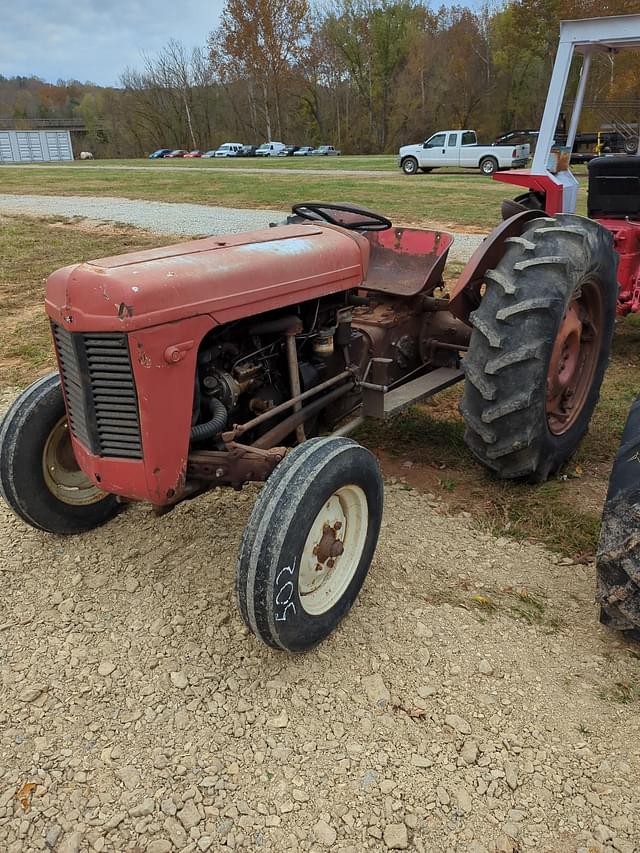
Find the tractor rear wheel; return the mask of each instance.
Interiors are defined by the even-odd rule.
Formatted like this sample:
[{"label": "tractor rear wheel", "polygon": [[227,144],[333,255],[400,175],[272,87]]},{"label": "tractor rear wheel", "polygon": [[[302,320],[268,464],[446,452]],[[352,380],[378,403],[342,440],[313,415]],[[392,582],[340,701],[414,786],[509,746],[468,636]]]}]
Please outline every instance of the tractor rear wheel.
[{"label": "tractor rear wheel", "polygon": [[597,558],[597,581],[596,598],[601,607],[600,621],[611,628],[626,632],[635,639],[640,639],[640,396],[631,408],[611,473],[606,501],[604,506]]},{"label": "tractor rear wheel", "polygon": [[53,373],[36,381],[20,394],[9,409],[0,426],[0,494],[16,515],[31,526],[48,532],[62,535],[75,534],[93,529],[114,517],[120,508],[114,496],[100,490],[79,468],[74,455],[68,428],[64,400],[58,373]]},{"label": "tractor rear wheel", "polygon": [[561,213],[556,218],[542,217],[529,223],[520,237],[508,238],[499,264],[485,274],[485,293],[478,309],[469,316],[473,326],[469,350],[464,360],[465,386],[461,409],[466,425],[465,440],[475,456],[503,479],[525,478],[539,483],[560,468],[574,452],[586,431],[597,400],[607,362],[614,325],[618,289],[616,280],[617,258],[611,234],[592,220]]},{"label": "tractor rear wheel", "polygon": [[382,520],[383,484],[377,462],[370,452],[349,438],[312,438],[292,450],[272,474],[256,502],[242,539],[236,575],[236,586],[239,609],[247,627],[267,645],[292,652],[304,652],[327,637],[351,608],[368,572],[375,550]]}]

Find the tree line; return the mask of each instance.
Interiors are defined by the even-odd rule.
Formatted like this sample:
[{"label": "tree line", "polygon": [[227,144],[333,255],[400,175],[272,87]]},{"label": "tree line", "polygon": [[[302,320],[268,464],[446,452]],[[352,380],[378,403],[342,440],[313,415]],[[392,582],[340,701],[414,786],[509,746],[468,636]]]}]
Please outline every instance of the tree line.
[{"label": "tree line", "polygon": [[[505,131],[539,125],[555,53],[560,20],[636,12],[637,0],[520,0],[497,5],[488,0],[475,10],[462,5],[432,9],[418,0],[329,0],[321,7],[308,0],[227,0],[217,28],[193,50],[172,39],[156,56],[145,56],[140,68],[125,68],[118,87],[108,88],[71,81],[48,84],[34,78],[0,78],[0,117],[10,116],[27,126],[30,118],[82,116],[88,131],[82,146],[101,156],[123,157],[144,155],[158,147],[213,148],[225,141],[258,143],[271,139],[299,145],[331,143],[348,153],[394,152],[402,144],[421,141],[437,129],[473,127],[487,142]],[[589,90],[598,103],[615,100],[629,122],[637,120],[633,104],[640,101],[640,56],[629,53],[595,59]],[[583,130],[596,130],[604,115],[594,107],[584,110]],[[575,62],[567,97],[574,93],[580,64]]]}]

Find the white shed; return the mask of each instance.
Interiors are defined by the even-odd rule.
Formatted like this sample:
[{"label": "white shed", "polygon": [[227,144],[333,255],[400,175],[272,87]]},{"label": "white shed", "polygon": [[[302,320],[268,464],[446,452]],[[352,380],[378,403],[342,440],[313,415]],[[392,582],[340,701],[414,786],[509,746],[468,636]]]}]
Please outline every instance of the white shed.
[{"label": "white shed", "polygon": [[39,162],[69,160],[74,160],[70,134],[69,130],[0,130],[0,162]]}]

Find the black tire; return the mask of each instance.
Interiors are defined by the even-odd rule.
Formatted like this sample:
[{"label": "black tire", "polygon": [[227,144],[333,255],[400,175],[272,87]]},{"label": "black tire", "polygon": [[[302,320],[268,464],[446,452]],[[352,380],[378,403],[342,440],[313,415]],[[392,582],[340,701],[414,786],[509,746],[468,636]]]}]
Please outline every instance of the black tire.
[{"label": "black tire", "polygon": [[482,159],[479,164],[479,168],[482,174],[486,176],[490,176],[494,174],[498,169],[498,161],[493,157],[489,156]]},{"label": "black tire", "polygon": [[612,629],[619,630],[636,639],[640,638],[640,396],[634,403],[630,411],[610,477],[608,492],[603,511],[597,558],[597,576],[596,599],[600,606],[600,621]]},{"label": "black tire", "polygon": [[629,138],[624,141],[623,146],[625,153],[632,155],[637,154],[638,150],[639,142],[638,138],[634,137],[635,138]]},{"label": "black tire", "polygon": [[[376,548],[382,518],[383,484],[378,464],[370,452],[352,440],[344,438],[315,438],[307,441],[293,450],[274,471],[257,500],[243,535],[236,572],[236,586],[238,605],[243,619],[248,628],[268,646],[297,653],[310,649],[328,636],[350,609],[365,579]],[[302,575],[310,554],[317,554],[317,549],[309,551],[312,532],[338,491],[346,489],[365,496],[366,508],[366,528],[358,527],[355,515],[350,534],[363,544],[353,552],[357,557],[343,567],[347,570],[332,572],[334,564],[329,557],[323,571],[327,571],[328,586],[319,585],[334,603],[319,612],[312,612],[311,603],[317,604],[318,597],[315,591],[301,603]],[[350,525],[345,520],[343,534],[347,557]],[[331,583],[338,587],[331,599]],[[312,561],[321,560],[321,556],[313,556]]]},{"label": "black tire", "polygon": [[[611,234],[594,221],[563,213],[554,218],[542,217],[527,224],[521,237],[507,238],[504,254],[496,268],[485,273],[486,290],[478,309],[469,316],[473,326],[469,350],[463,361],[465,384],[461,410],[466,423],[465,441],[477,459],[503,479],[525,478],[541,483],[573,454],[587,428],[598,399],[613,334],[618,289],[616,278],[617,260]],[[561,413],[560,427],[557,412],[547,413],[547,378],[554,379],[550,368],[554,345],[575,293],[587,301],[587,312],[599,310],[598,335],[580,337],[580,354],[576,363],[588,366],[573,371],[579,406],[562,397],[566,414]],[[585,345],[589,356],[582,355]]]},{"label": "black tire", "polygon": [[[59,374],[55,373],[41,378],[28,387],[11,405],[0,426],[0,494],[16,515],[31,526],[52,533],[66,535],[79,533],[95,528],[115,516],[119,508],[115,496],[99,492],[86,478],[86,497],[93,502],[74,503],[75,492],[68,490],[68,501],[57,496],[45,479],[44,464],[45,449],[55,430],[59,429],[66,415]],[[69,456],[74,463],[70,442],[67,436]]]},{"label": "black tire", "polygon": [[402,160],[401,167],[404,174],[409,175],[413,175],[417,173],[418,169],[418,160],[414,157],[407,157]]}]

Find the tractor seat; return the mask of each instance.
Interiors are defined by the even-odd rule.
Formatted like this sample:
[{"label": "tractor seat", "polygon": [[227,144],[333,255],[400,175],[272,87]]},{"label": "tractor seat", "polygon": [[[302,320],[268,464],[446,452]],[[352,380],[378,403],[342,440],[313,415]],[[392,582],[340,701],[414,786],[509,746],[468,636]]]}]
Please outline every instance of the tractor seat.
[{"label": "tractor seat", "polygon": [[588,165],[589,180],[588,185],[588,215],[593,218],[621,218],[640,219],[640,156],[605,156],[592,159]]}]

